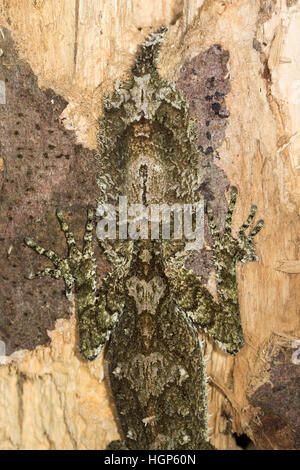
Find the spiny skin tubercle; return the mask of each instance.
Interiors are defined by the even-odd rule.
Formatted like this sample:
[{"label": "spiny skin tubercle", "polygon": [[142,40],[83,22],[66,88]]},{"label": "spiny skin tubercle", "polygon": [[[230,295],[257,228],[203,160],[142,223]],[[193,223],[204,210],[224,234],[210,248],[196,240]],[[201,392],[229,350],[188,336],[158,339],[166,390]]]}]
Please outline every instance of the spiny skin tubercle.
[{"label": "spiny skin tubercle", "polygon": [[[232,188],[224,233],[220,236],[210,206],[207,210],[213,241],[214,262],[218,287],[218,303],[195,274],[185,268],[185,243],[159,240],[119,241],[100,242],[113,268],[112,273],[105,278],[100,292],[96,290],[96,265],[92,245],[93,211],[89,208],[82,252],[77,248],[74,238],[61,212],[57,210],[57,216],[68,245],[68,257],[61,260],[54,252],[45,250],[30,239],[24,240],[29,247],[52,261],[54,270],[48,268],[30,278],[48,276],[65,281],[67,297],[75,290],[78,318],[80,352],[85,359],[94,360],[106,342],[110,381],[124,440],[111,443],[110,449],[211,449],[207,435],[207,391],[205,370],[197,329],[201,329],[232,353],[236,353],[244,344],[238,304],[238,293],[235,270],[236,263],[257,260],[253,239],[262,227],[261,220],[247,237],[245,231],[250,226],[257,208],[252,206],[250,215],[239,231],[239,238],[233,238],[231,231],[232,216],[238,191]],[[195,203],[202,197],[198,190],[202,178],[197,169],[198,154],[193,123],[188,114],[188,105],[183,96],[173,85],[159,77],[156,67],[159,48],[165,33],[164,28],[151,36],[142,47],[129,80],[116,86],[115,91],[104,99],[104,111],[99,123],[99,203],[116,203],[120,195],[127,194],[130,203]]]}]

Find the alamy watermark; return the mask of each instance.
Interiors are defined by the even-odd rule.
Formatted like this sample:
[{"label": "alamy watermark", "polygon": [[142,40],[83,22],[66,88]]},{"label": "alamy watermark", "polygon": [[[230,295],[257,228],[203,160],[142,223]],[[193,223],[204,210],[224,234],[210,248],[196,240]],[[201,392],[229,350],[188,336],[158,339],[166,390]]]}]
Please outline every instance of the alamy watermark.
[{"label": "alamy watermark", "polygon": [[2,80],[0,80],[0,104],[6,104],[6,86],[4,81]]},{"label": "alamy watermark", "polygon": [[114,239],[124,240],[128,239],[135,240],[155,240],[159,239],[168,240],[184,240],[196,243],[198,249],[203,248],[204,238],[204,206],[203,201],[191,204],[183,204],[175,203],[171,205],[165,204],[128,204],[127,196],[120,196],[118,207],[108,204],[99,204],[96,215],[101,218],[96,228],[97,237],[102,240],[107,239],[116,240]]},{"label": "alamy watermark", "polygon": [[292,343],[292,349],[295,349],[295,351],[293,352],[291,360],[293,364],[298,365],[300,365],[300,340],[297,340]]},{"label": "alamy watermark", "polygon": [[6,363],[6,347],[5,342],[4,342],[0,340],[0,365]]}]

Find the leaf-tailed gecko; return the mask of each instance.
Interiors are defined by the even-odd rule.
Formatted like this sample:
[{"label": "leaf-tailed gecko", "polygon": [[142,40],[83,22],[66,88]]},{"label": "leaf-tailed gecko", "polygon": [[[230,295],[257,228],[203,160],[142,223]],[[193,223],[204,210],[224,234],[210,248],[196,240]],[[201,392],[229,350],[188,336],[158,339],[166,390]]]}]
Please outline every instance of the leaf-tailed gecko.
[{"label": "leaf-tailed gecko", "polygon": [[[82,250],[79,249],[61,211],[57,210],[57,216],[68,247],[68,256],[62,259],[53,250],[46,250],[29,238],[25,240],[27,246],[50,260],[54,267],[29,275],[30,279],[46,276],[64,280],[67,298],[75,292],[78,320],[80,354],[87,360],[96,359],[105,344],[109,368],[109,378],[121,428],[122,440],[111,443],[109,449],[212,449],[207,432],[207,390],[205,370],[198,333],[199,328],[231,354],[237,353],[244,343],[239,309],[236,262],[257,261],[253,239],[263,226],[262,220],[246,233],[256,213],[256,207],[252,206],[250,214],[235,239],[231,229],[233,212],[237,197],[237,189],[232,187],[224,231],[220,233],[215,223],[212,209],[207,205],[207,214],[212,236],[218,300],[214,298],[198,276],[184,266],[189,252],[186,248],[186,240],[144,239],[99,240],[113,269],[104,280],[100,290],[96,290],[96,262],[92,247],[92,233],[94,225],[94,211],[89,208]],[[199,189],[201,177],[197,166],[199,159],[193,122],[189,116],[188,104],[183,95],[173,85],[159,76],[156,66],[160,45],[167,29],[163,28],[148,38],[141,48],[129,79],[115,85],[114,92],[105,97],[102,116],[99,122],[99,204],[117,205],[120,196],[126,195],[129,204],[180,204],[195,203],[202,199]]]}]

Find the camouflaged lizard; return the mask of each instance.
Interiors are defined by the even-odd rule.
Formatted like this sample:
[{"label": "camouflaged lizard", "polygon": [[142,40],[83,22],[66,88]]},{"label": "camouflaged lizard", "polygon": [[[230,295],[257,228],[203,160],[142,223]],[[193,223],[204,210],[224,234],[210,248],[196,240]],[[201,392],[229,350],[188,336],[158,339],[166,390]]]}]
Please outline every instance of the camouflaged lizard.
[{"label": "camouflaged lizard", "polygon": [[[93,360],[98,356],[103,346],[107,343],[106,354],[109,366],[109,378],[121,427],[122,441],[114,441],[108,448],[115,449],[212,449],[207,436],[207,391],[205,369],[198,334],[199,328],[231,354],[237,353],[244,343],[239,310],[236,274],[236,262],[257,261],[253,239],[263,226],[262,220],[246,234],[256,212],[256,206],[252,207],[249,217],[240,229],[236,239],[231,232],[232,215],[238,191],[233,186],[224,230],[222,234],[217,229],[211,207],[206,207],[213,241],[214,264],[217,282],[218,302],[196,275],[185,267],[185,260],[189,253],[184,240],[101,240],[100,244],[112,265],[112,272],[105,278],[101,290],[96,290],[96,262],[92,248],[92,232],[94,225],[94,211],[89,209],[82,251],[78,247],[60,210],[56,213],[68,245],[68,256],[63,260],[53,251],[44,249],[27,237],[25,241],[30,248],[52,261],[54,269],[49,268],[28,277],[33,278],[47,276],[64,280],[68,297],[75,291],[78,318],[79,348],[84,359]],[[130,203],[194,203],[201,199],[199,188],[201,177],[197,166],[199,159],[193,123],[189,116],[188,105],[182,94],[173,85],[159,76],[156,66],[160,45],[167,29],[163,29],[150,36],[142,46],[129,79],[116,85],[113,93],[105,97],[103,115],[99,122],[99,203],[117,204],[119,196],[126,195]]]}]

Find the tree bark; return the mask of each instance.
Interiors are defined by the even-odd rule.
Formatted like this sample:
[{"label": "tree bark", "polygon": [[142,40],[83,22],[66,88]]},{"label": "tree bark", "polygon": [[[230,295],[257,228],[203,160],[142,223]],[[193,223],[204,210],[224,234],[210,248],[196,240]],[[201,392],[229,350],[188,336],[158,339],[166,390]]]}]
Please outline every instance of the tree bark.
[{"label": "tree bark", "polygon": [[[294,0],[153,0],[147,3],[136,0],[31,0],[3,0],[0,6],[1,79],[6,87],[6,104],[0,104],[2,123],[0,167],[1,208],[1,272],[2,280],[0,338],[5,344],[8,355],[0,367],[0,448],[8,449],[102,449],[118,435],[112,402],[103,378],[103,357],[90,364],[82,361],[77,354],[74,305],[64,300],[59,288],[54,292],[51,280],[31,288],[32,298],[22,280],[32,259],[22,244],[22,238],[35,229],[35,238],[49,243],[48,229],[55,226],[52,207],[60,204],[76,216],[70,220],[75,232],[83,228],[84,204],[97,198],[95,154],[98,121],[103,95],[112,89],[115,80],[127,77],[137,49],[149,33],[164,25],[170,25],[160,56],[159,73],[183,89],[190,102],[203,94],[204,84],[218,68],[211,47],[217,45],[229,54],[223,65],[228,72],[217,80],[229,80],[231,89],[224,93],[227,111],[226,126],[214,128],[212,145],[219,155],[213,164],[223,176],[220,184],[223,190],[230,184],[239,187],[239,197],[234,217],[234,227],[238,228],[246,218],[252,204],[257,204],[259,217],[265,219],[265,227],[255,241],[260,262],[238,266],[239,298],[246,345],[235,357],[229,356],[204,338],[208,362],[211,441],[219,449],[296,449],[300,443],[299,408],[299,363],[297,352],[299,347],[299,284],[300,262],[299,244],[300,174],[300,5]],[[195,121],[202,123],[205,109],[205,99],[193,109]],[[187,75],[194,61],[198,67],[199,85],[191,85],[191,75]],[[36,317],[34,328],[27,313],[31,307]],[[36,299],[44,288],[50,292],[39,303]],[[103,262],[99,269],[99,280],[108,267]],[[213,276],[209,274],[207,282],[213,286]],[[18,185],[26,184],[16,197]],[[20,85],[26,92],[18,96]],[[36,156],[33,150],[40,146]]]}]

